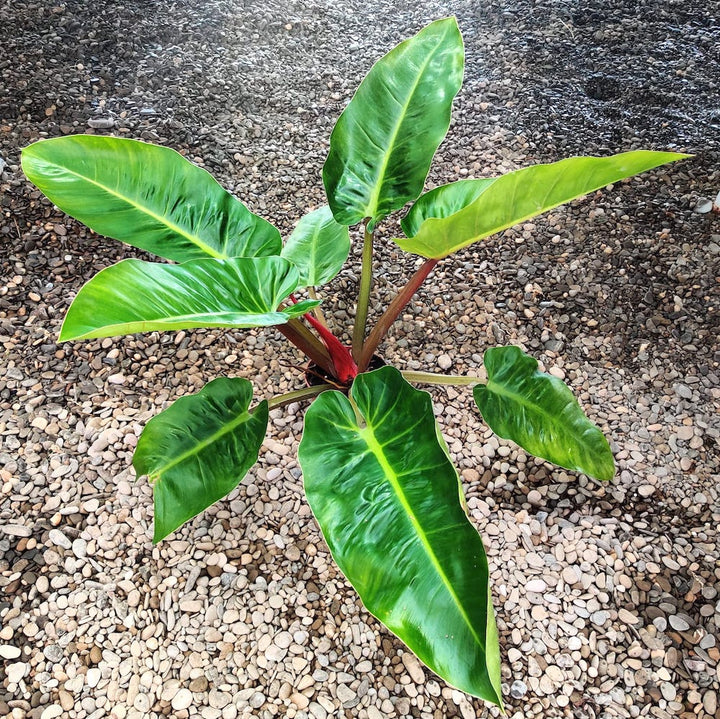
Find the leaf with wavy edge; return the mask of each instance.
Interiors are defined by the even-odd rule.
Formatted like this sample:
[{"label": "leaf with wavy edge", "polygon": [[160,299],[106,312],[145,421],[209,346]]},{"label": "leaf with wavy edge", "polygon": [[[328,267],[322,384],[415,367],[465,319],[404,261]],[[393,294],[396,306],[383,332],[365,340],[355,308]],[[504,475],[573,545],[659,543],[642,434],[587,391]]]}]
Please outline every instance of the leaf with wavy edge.
[{"label": "leaf with wavy edge", "polygon": [[324,392],[308,410],[299,455],[307,498],[336,562],[358,592],[366,608],[410,647],[424,663],[453,686],[497,704],[501,704],[499,651],[488,583],[488,566],[481,539],[466,516],[458,496],[458,478],[442,444],[438,441],[430,394],[412,388],[393,367],[386,367],[356,377],[348,398],[338,392]]},{"label": "leaf with wavy edge", "polygon": [[475,401],[485,421],[496,434],[505,439],[511,439],[530,453],[565,468],[581,472],[601,480],[611,480],[615,473],[614,459],[609,444],[602,433],[585,415],[570,389],[558,378],[538,371],[538,361],[524,353],[518,346],[489,348],[483,356],[488,378],[488,385],[476,385],[473,390]]},{"label": "leaf with wavy edge", "polygon": [[105,337],[142,332],[221,327],[244,328],[284,324],[288,319],[302,315],[319,303],[313,300],[306,300],[278,311],[278,305],[296,289],[298,284],[298,271],[290,261],[280,257],[246,258],[192,260],[180,265],[168,265],[131,259],[122,261],[100,272],[83,286],[68,311],[60,333],[60,341]]},{"label": "leaf with wavy edge", "polygon": [[434,22],[389,52],[374,65],[339,118],[331,135],[329,154],[323,169],[323,179],[330,206],[337,222],[352,226],[368,217],[371,225],[419,195],[435,152],[449,128],[452,102],[462,83],[464,56],[462,40],[455,18],[450,17]]},{"label": "leaf with wavy edge", "polygon": [[147,423],[138,442],[133,461],[138,476],[148,475],[153,485],[155,511],[153,543],[156,543],[233,490],[257,460],[268,422],[268,402],[262,401],[253,411],[248,410],[253,394],[251,381],[241,378],[218,378],[207,384],[199,393],[182,397]]},{"label": "leaf with wavy edge", "polygon": [[347,226],[338,224],[334,219],[329,206],[323,206],[306,215],[300,220],[283,248],[281,255],[294,263],[298,269],[300,277],[299,285],[303,287],[322,285],[335,277],[347,259],[350,248],[349,232]]},{"label": "leaf with wavy edge", "polygon": [[562,204],[625,178],[670,162],[685,158],[690,155],[667,152],[654,152],[641,150],[623,153],[608,157],[573,157],[554,163],[528,167],[499,177],[470,204],[446,217],[430,217],[423,222],[414,236],[408,239],[400,238],[394,241],[404,250],[429,258],[440,259],[473,243],[547,211]]},{"label": "leaf with wavy edge", "polygon": [[22,167],[27,177],[58,207],[96,232],[177,262],[210,257],[218,258],[271,256],[280,254],[282,243],[278,230],[265,220],[252,213],[238,200],[220,186],[208,172],[193,164],[172,149],[130,139],[88,135],[75,135],[36,142],[22,151]]}]

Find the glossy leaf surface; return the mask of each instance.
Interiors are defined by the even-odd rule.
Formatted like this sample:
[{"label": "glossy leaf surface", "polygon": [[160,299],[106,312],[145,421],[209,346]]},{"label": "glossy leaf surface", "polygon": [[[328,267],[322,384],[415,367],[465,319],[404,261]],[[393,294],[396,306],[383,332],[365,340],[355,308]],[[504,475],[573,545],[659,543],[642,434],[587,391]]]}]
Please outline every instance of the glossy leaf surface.
[{"label": "glossy leaf surface", "polygon": [[300,277],[299,283],[302,287],[322,285],[336,276],[347,259],[350,248],[349,232],[347,226],[338,224],[334,219],[329,207],[325,206],[307,214],[301,219],[282,250],[282,256],[292,261],[298,269]]},{"label": "glossy leaf surface", "polygon": [[472,202],[494,182],[496,178],[482,178],[462,180],[440,186],[420,196],[410,209],[408,213],[401,221],[402,228],[407,237],[412,237],[418,232],[424,221],[430,218],[445,218],[461,210]]},{"label": "glossy leaf surface", "polygon": [[476,385],[473,390],[474,397],[484,419],[493,431],[504,439],[511,439],[532,454],[565,468],[581,472],[601,480],[611,480],[615,472],[613,456],[609,445],[603,434],[585,415],[570,389],[558,378],[539,371],[537,361],[524,353],[517,346],[489,348],[483,356],[488,378],[488,385]]},{"label": "glossy leaf surface", "polygon": [[633,151],[607,157],[573,157],[550,164],[532,166],[499,177],[470,204],[448,217],[426,219],[412,238],[395,240],[402,249],[429,258],[442,258],[477,241],[501,231],[578,197],[630,176],[688,156],[669,152]]},{"label": "glossy leaf surface", "polygon": [[40,141],[22,151],[22,167],[27,177],[57,206],[98,233],[177,262],[210,257],[267,256],[280,254],[282,243],[278,230],[265,220],[253,214],[238,200],[221,187],[209,173],[193,164],[172,149],[129,139],[87,135],[76,135]]},{"label": "glossy leaf surface", "polygon": [[60,333],[60,341],[106,337],[143,332],[218,327],[244,328],[282,324],[317,305],[318,301],[306,300],[281,310],[277,309],[282,300],[296,289],[298,282],[298,271],[292,263],[281,257],[246,258],[194,260],[180,265],[170,265],[129,259],[103,270],[83,286],[69,309]]},{"label": "glossy leaf surface", "polygon": [[219,378],[207,384],[199,393],[182,397],[147,423],[138,442],[133,461],[138,476],[148,475],[153,485],[155,512],[154,543],[159,541],[233,490],[257,460],[268,422],[268,405],[265,400],[250,412],[249,407],[252,397],[252,383],[244,378]]},{"label": "glossy leaf surface", "polygon": [[421,192],[433,156],[449,127],[452,101],[462,83],[464,54],[461,36],[455,18],[446,18],[433,23],[389,52],[374,65],[341,115],[331,135],[330,150],[323,171],[323,179],[330,206],[337,222],[351,226],[369,217],[373,223],[417,197]]},{"label": "glossy leaf surface", "polygon": [[393,367],[387,367],[357,376],[351,389],[352,401],[339,392],[324,392],[307,411],[305,429],[299,450],[306,495],[336,562],[357,591],[368,610],[403,641],[430,668],[458,689],[500,704],[499,649],[488,583],[488,566],[480,536],[469,521],[458,498],[458,476],[437,436],[430,394],[413,389]]}]

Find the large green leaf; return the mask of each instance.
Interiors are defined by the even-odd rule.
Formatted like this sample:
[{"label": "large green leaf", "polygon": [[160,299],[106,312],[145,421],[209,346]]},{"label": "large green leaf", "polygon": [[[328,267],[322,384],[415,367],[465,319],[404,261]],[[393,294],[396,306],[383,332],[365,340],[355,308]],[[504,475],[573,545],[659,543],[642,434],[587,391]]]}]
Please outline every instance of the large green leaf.
[{"label": "large green leaf", "polygon": [[469,521],[459,500],[457,474],[437,436],[430,394],[413,389],[395,368],[387,367],[356,377],[349,398],[338,392],[324,392],[308,410],[299,455],[307,498],[337,564],[358,592],[367,609],[410,647],[422,661],[451,685],[497,704],[501,703],[499,649],[488,583],[488,566],[481,539]]},{"label": "large green leaf", "polygon": [[283,324],[289,319],[306,313],[319,302],[308,299],[278,311],[278,305],[295,290],[298,284],[298,271],[290,261],[280,257],[245,258],[192,260],[177,266],[129,259],[103,270],[83,286],[69,309],[60,333],[60,341],[106,337],[142,332],[217,327],[243,328]]},{"label": "large green leaf", "polygon": [[323,169],[323,179],[330,206],[337,222],[352,226],[368,217],[373,223],[417,197],[421,192],[433,156],[449,127],[452,101],[462,83],[464,56],[462,40],[455,18],[446,18],[433,23],[389,52],[373,66],[339,119],[331,135],[329,155]]},{"label": "large green leaf", "polygon": [[81,221],[95,231],[168,259],[183,262],[191,259],[268,256],[280,254],[282,242],[279,232],[270,223],[255,215],[217,183],[209,173],[193,164],[172,149],[133,140],[101,136],[77,135],[39,141],[22,151],[22,167],[27,177],[63,211]]},{"label": "large green leaf", "polygon": [[402,249],[429,258],[442,258],[477,241],[581,196],[627,177],[688,156],[683,154],[666,152],[632,151],[608,157],[573,157],[555,163],[528,167],[497,178],[470,204],[447,217],[430,217],[423,222],[412,238],[395,240]]},{"label": "large green leaf", "polygon": [[159,541],[234,489],[257,460],[268,422],[268,403],[264,400],[252,411],[248,410],[252,397],[252,383],[244,378],[219,378],[207,384],[199,393],[182,397],[147,423],[138,442],[133,461],[138,476],[147,474],[153,484],[155,511],[154,543]]},{"label": "large green leaf", "polygon": [[424,221],[430,218],[445,218],[459,211],[475,200],[494,182],[495,178],[461,180],[438,187],[420,196],[408,213],[401,221],[401,226],[407,237],[412,237],[418,232]]},{"label": "large green leaf", "polygon": [[300,273],[300,287],[317,286],[328,282],[337,275],[347,258],[350,250],[349,232],[347,226],[338,224],[334,219],[329,206],[322,207],[305,215],[299,222],[280,253],[295,264]]},{"label": "large green leaf", "polygon": [[493,431],[501,437],[512,440],[532,454],[565,468],[581,472],[601,480],[611,480],[615,472],[613,456],[609,444],[600,430],[586,417],[570,389],[558,378],[539,371],[537,361],[524,353],[517,346],[489,348],[484,355],[484,362],[487,372],[488,384],[474,386],[473,395],[484,419]]}]

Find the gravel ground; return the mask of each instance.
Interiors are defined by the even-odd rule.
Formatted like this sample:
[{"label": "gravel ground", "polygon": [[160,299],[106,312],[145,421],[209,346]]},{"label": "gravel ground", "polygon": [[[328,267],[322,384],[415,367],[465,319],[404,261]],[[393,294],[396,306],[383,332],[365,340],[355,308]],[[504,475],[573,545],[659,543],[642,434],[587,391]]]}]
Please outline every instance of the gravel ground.
[{"label": "gravel ground", "polygon": [[[151,491],[145,479],[135,483],[129,460],[144,422],[172,400],[220,374],[250,377],[260,397],[299,387],[298,359],[273,331],[239,334],[209,330],[56,345],[62,315],[83,281],[115,260],[141,254],[94,235],[55,210],[21,177],[18,148],[41,137],[93,130],[154,141],[181,149],[286,233],[301,214],[322,201],[320,174],[331,126],[362,76],[379,55],[438,16],[456,12],[467,44],[466,82],[448,139],[440,150],[428,184],[503,171],[576,153],[598,153],[642,147],[694,151],[695,159],[642,176],[542,217],[443,263],[394,329],[382,352],[400,368],[479,372],[483,348],[498,342],[520,343],[574,388],[588,412],[611,436],[618,465],[617,480],[605,486],[534,460],[486,430],[466,391],[433,390],[439,421],[464,479],[471,514],[488,547],[502,649],[506,701],[510,717],[720,717],[720,564],[718,476],[720,465],[718,309],[720,269],[720,222],[695,207],[720,191],[720,26],[710,4],[693,0],[410,3],[218,0],[193,3],[32,0],[0,4],[0,241],[0,341],[4,349],[0,393],[0,678],[0,715],[14,717],[224,717],[468,718],[497,713],[439,681],[368,615],[334,566],[302,494],[296,451],[304,407],[274,410],[261,461],[236,492],[154,549],[151,543]],[[416,263],[386,244],[374,296],[384,303]],[[356,295],[358,256],[334,283],[330,314],[343,327]]]}]

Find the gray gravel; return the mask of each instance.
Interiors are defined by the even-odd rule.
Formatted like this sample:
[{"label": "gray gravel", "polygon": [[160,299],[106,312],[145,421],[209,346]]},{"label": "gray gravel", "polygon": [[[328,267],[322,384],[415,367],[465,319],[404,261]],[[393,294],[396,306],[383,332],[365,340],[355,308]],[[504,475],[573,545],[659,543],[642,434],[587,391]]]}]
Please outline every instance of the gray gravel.
[{"label": "gray gravel", "polygon": [[[11,28],[0,48],[0,330],[4,372],[0,377],[0,716],[37,718],[242,717],[423,717],[498,715],[437,679],[369,616],[333,564],[303,497],[296,455],[304,407],[274,410],[261,461],[236,492],[157,547],[151,545],[151,492],[145,480],[136,483],[129,462],[142,425],[169,402],[220,374],[250,377],[260,397],[299,387],[298,359],[273,332],[156,334],[59,346],[55,342],[64,310],[85,279],[117,259],[142,254],[94,235],[55,210],[21,177],[18,148],[40,137],[91,131],[151,140],[181,149],[287,234],[299,216],[322,201],[320,174],[331,126],[363,75],[380,54],[439,15],[457,13],[467,46],[466,86],[456,104],[455,122],[430,174],[428,186],[465,176],[484,176],[576,153],[675,148],[696,153],[696,159],[645,175],[513,229],[442,264],[395,327],[382,353],[399,368],[481,373],[482,350],[495,343],[520,343],[572,386],[589,414],[611,436],[619,474],[609,486],[548,466],[489,433],[465,390],[433,389],[439,422],[464,481],[470,513],[488,548],[503,657],[504,691],[510,717],[717,717],[720,686],[720,501],[720,398],[718,333],[720,228],[716,215],[693,211],[720,189],[718,19],[710,4],[696,2],[447,2],[436,8],[416,3],[261,3],[218,0],[196,3],[32,2],[0,4],[0,28]],[[380,242],[384,270],[373,291],[385,303],[416,262]],[[358,256],[333,284],[329,315],[345,327],[357,291]]]}]

